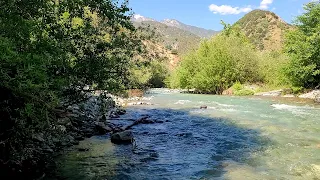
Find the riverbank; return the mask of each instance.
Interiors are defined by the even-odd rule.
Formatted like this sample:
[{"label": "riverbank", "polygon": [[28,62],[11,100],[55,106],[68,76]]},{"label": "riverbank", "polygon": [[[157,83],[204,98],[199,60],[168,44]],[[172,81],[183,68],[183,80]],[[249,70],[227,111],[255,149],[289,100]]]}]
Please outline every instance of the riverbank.
[{"label": "riverbank", "polygon": [[[320,90],[316,89],[312,90],[313,89],[305,90],[302,92],[298,93],[294,93],[294,91],[290,88],[277,89],[268,91],[263,91],[263,89],[258,85],[239,85],[242,86],[238,88],[236,87],[232,87],[222,92],[222,95],[231,96],[254,96],[275,97],[292,98],[296,99],[299,98],[304,99],[308,99],[312,100],[317,103],[320,103]],[[198,91],[195,89],[183,89],[179,90],[166,90],[169,92],[177,92],[191,94],[207,94]]]},{"label": "riverbank", "polygon": [[99,135],[103,135],[115,131],[118,127],[107,120],[117,118],[121,115],[125,114],[125,110],[120,107],[119,102],[115,101],[116,97],[97,90],[96,92],[88,94],[88,99],[84,102],[70,106],[57,108],[53,110],[52,114],[55,116],[56,122],[51,123],[49,130],[42,132],[44,131],[33,132],[32,139],[27,139],[27,147],[30,153],[29,155],[20,155],[23,157],[28,157],[28,159],[21,160],[21,162],[15,162],[10,160],[6,162],[0,161],[0,178],[5,179],[11,178],[18,179],[41,179],[49,175],[54,170],[56,165],[54,159],[58,156],[62,154],[64,150],[72,146],[77,145],[84,139]]}]

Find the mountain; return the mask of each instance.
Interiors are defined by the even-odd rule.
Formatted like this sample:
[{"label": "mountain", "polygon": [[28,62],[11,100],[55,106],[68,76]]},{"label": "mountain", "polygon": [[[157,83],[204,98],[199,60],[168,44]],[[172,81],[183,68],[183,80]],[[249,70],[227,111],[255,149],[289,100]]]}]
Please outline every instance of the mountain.
[{"label": "mountain", "polygon": [[169,26],[178,28],[192,33],[200,37],[205,38],[209,38],[218,33],[218,31],[203,29],[205,28],[194,27],[196,26],[187,25],[176,20],[172,19],[166,19],[162,21],[161,22]]},{"label": "mountain", "polygon": [[234,27],[238,26],[246,35],[259,50],[277,50],[281,49],[283,45],[284,35],[285,31],[293,27],[284,21],[278,16],[274,13],[269,11],[259,10],[253,10],[247,14],[238,21],[233,25]]},{"label": "mountain", "polygon": [[138,22],[151,21],[156,21],[150,18],[145,17],[138,14],[134,14],[136,15],[133,15],[131,20],[134,22]]},{"label": "mountain", "polygon": [[145,27],[150,25],[150,28],[155,30],[160,36],[162,40],[163,44],[161,44],[174,54],[182,55],[193,49],[197,48],[203,38],[209,38],[218,32],[212,30],[208,30],[201,28],[184,24],[176,20],[168,19],[161,21],[157,21],[153,19],[141,16],[142,15],[134,15],[132,18],[133,24],[138,27],[139,26]]}]

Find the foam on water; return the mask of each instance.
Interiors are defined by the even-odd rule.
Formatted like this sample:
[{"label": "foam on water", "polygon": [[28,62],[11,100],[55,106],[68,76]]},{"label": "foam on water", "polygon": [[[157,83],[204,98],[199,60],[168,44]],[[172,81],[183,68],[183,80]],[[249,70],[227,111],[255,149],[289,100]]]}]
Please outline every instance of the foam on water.
[{"label": "foam on water", "polygon": [[184,104],[192,102],[189,100],[178,100],[178,101],[173,104],[179,104],[183,105]]},{"label": "foam on water", "polygon": [[311,115],[312,113],[311,114],[310,110],[314,110],[315,109],[314,107],[306,106],[296,106],[284,104],[272,104],[271,106],[275,108],[273,109],[280,110],[285,110],[290,112],[295,115],[304,117],[304,115]]}]

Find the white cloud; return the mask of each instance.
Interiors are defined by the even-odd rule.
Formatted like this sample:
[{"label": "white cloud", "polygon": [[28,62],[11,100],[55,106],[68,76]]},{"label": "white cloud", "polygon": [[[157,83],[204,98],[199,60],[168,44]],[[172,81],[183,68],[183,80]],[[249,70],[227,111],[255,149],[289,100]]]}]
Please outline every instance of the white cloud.
[{"label": "white cloud", "polygon": [[252,10],[251,6],[241,7],[243,8],[238,7],[234,7],[227,5],[223,5],[219,6],[214,4],[212,4],[209,6],[209,10],[213,12],[215,14],[220,14],[224,15],[233,14],[237,14],[250,12]]},{"label": "white cloud", "polygon": [[144,18],[143,17],[143,16],[139,14],[135,14],[132,16],[136,19]]},{"label": "white cloud", "polygon": [[268,9],[269,7],[273,2],[273,0],[262,0],[260,4],[260,7],[258,8],[263,9]]}]

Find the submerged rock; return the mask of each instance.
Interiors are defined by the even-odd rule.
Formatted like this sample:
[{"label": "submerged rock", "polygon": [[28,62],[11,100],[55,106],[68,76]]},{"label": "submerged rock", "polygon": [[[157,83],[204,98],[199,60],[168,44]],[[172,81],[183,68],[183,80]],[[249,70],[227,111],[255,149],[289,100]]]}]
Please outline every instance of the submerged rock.
[{"label": "submerged rock", "polygon": [[78,151],[83,152],[89,151],[89,148],[80,148],[82,147],[78,148]]},{"label": "submerged rock", "polygon": [[132,143],[133,139],[133,136],[132,131],[127,130],[125,131],[124,131],[112,134],[111,137],[111,142],[117,144],[128,144]]},{"label": "submerged rock", "polygon": [[207,106],[206,105],[202,105],[201,107],[200,105],[200,109],[207,109]]}]

